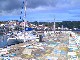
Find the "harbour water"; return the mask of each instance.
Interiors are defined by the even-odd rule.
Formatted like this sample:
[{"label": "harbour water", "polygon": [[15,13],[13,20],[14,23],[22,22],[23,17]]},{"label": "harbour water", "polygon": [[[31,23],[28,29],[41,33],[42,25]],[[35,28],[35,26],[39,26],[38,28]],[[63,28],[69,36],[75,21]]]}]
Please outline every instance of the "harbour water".
[{"label": "harbour water", "polygon": [[0,38],[0,48],[2,48],[12,45],[20,43],[19,42],[15,40],[11,41],[13,42],[13,44],[9,42],[7,42],[7,36],[6,35],[2,35],[1,33]]},{"label": "harbour water", "polygon": [[7,46],[7,39],[4,38],[2,34],[0,36],[0,48]]}]

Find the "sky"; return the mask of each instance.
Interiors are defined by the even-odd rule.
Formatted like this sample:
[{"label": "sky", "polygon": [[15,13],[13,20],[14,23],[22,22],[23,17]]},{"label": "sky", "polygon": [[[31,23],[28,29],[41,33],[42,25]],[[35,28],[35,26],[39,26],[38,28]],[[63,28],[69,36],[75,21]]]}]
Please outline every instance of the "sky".
[{"label": "sky", "polygon": [[[27,5],[26,8],[27,6],[26,15],[26,20],[32,22],[32,21],[36,21],[41,22],[39,21],[44,22],[53,22],[54,21],[54,17],[56,22],[65,21],[79,21],[80,19],[80,0],[27,0]],[[24,0],[0,0],[0,21],[15,20],[20,20],[20,21],[23,19],[20,19],[20,15],[22,18],[24,15],[24,12],[22,8],[24,6],[23,3]],[[21,10],[22,12],[23,14],[21,14]]]}]

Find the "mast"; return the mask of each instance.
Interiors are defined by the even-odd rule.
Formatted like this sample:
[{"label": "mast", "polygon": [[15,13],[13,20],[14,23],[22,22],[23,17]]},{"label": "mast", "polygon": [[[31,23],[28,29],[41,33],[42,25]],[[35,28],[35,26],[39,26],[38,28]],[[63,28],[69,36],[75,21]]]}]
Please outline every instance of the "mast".
[{"label": "mast", "polygon": [[27,7],[26,9],[27,3],[27,2],[28,1],[24,0],[24,20],[23,18],[24,22],[24,43],[26,41],[25,38],[25,32],[26,22],[25,24],[26,20],[25,22],[26,18],[26,13]]},{"label": "mast", "polygon": [[25,0],[24,3],[24,30],[25,32],[26,23],[25,25],[26,16],[26,12],[27,8],[26,7],[27,5],[27,1]]},{"label": "mast", "polygon": [[63,26],[62,24],[62,29],[61,29],[63,32]]},{"label": "mast", "polygon": [[27,3],[27,1],[25,0],[24,3],[24,18],[26,18],[26,13],[27,7],[26,9]]},{"label": "mast", "polygon": [[54,35],[55,33],[55,17],[54,20],[54,27],[53,25],[54,29]]}]

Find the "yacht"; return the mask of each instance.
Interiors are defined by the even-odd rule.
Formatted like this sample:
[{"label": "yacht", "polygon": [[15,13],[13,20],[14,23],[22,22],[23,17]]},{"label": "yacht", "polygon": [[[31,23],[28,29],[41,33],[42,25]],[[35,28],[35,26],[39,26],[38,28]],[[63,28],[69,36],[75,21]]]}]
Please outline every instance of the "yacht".
[{"label": "yacht", "polygon": [[21,33],[21,31],[14,32],[16,31],[11,31],[11,33],[7,33],[6,36],[7,34],[7,40],[6,38],[7,42],[7,45],[12,45],[13,44],[25,42],[29,40],[35,40],[36,38],[36,36],[31,33],[32,31],[31,30],[29,31],[30,30],[25,31],[25,28],[27,27],[28,30],[28,28],[31,29],[28,25],[27,23],[27,26],[26,25],[26,20],[25,22],[26,18],[26,0],[24,2],[24,13],[25,11],[23,19],[24,20],[24,24],[23,25],[24,29]]},{"label": "yacht", "polygon": [[19,32],[16,34],[13,33],[13,35],[8,35],[7,44],[8,45],[12,45],[13,44],[26,42],[33,40],[36,40],[37,36],[36,38],[36,35],[34,35],[33,36],[32,31],[26,31],[24,32]]}]

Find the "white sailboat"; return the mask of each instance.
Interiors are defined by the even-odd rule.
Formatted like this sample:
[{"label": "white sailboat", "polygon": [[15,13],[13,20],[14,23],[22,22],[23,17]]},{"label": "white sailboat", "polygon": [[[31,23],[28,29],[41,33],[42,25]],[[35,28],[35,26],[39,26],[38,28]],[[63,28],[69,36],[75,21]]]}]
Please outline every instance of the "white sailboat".
[{"label": "white sailboat", "polygon": [[[8,45],[13,44],[16,42],[25,42],[29,40],[35,40],[36,38],[36,36],[32,34],[31,35],[31,31],[25,31],[26,23],[25,24],[26,20],[26,7],[27,1],[25,0],[24,3],[24,13],[25,11],[23,19],[24,21],[24,31],[23,32],[19,32],[16,36],[12,37],[8,37],[7,41],[8,43]],[[27,26],[28,28],[28,25]],[[14,43],[14,41],[15,41],[15,42]]]}]

